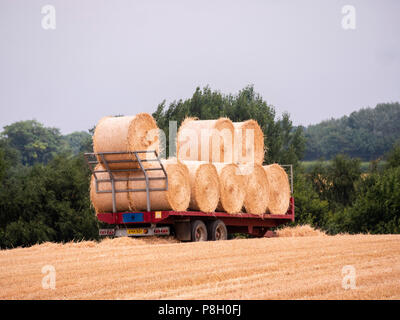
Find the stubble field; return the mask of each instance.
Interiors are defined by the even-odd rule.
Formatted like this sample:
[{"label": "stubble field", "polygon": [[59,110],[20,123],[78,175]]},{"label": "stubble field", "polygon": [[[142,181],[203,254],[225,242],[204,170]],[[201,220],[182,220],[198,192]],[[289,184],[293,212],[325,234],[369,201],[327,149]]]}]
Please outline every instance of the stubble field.
[{"label": "stubble field", "polygon": [[[60,244],[47,243],[27,248],[19,248],[0,251],[0,299],[400,299],[400,235],[350,235],[328,236],[316,234],[312,236],[228,240],[215,242],[179,243],[172,238],[162,239],[134,239],[128,238],[106,239],[99,243],[87,242]],[[55,288],[44,289],[50,284],[48,271],[54,267]]]}]

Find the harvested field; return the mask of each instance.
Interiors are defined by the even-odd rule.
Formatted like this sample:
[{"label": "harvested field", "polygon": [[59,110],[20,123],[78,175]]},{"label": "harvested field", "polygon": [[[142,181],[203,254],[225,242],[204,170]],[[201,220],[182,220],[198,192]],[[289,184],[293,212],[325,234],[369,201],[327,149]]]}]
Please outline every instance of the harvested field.
[{"label": "harvested field", "polygon": [[278,237],[298,237],[319,236],[326,236],[326,235],[323,231],[315,229],[309,225],[298,225],[294,227],[286,227],[279,229],[275,232]]},{"label": "harvested field", "polygon": [[[107,239],[99,243],[87,242],[60,244],[47,243],[27,248],[19,248],[0,251],[0,299],[7,299],[400,299],[400,235],[355,235],[321,236],[313,236],[243,239],[214,242],[178,243],[172,238],[131,239],[127,238]],[[46,265],[53,265],[56,271],[56,289],[42,289],[42,268]],[[342,267],[352,265],[356,273],[356,288],[345,290],[342,286]]]}]

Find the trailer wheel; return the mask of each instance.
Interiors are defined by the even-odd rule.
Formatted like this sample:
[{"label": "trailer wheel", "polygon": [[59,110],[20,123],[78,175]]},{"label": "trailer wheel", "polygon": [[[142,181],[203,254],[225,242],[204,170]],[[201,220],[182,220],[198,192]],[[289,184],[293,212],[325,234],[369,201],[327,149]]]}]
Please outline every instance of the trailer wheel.
[{"label": "trailer wheel", "polygon": [[207,241],[208,236],[207,234],[207,230],[206,226],[203,221],[199,220],[196,220],[191,223],[191,237],[193,242],[203,241]]},{"label": "trailer wheel", "polygon": [[210,222],[208,230],[209,230],[209,240],[215,241],[218,240],[227,240],[228,236],[228,234],[226,226],[224,222],[220,220],[216,220],[211,222]]}]

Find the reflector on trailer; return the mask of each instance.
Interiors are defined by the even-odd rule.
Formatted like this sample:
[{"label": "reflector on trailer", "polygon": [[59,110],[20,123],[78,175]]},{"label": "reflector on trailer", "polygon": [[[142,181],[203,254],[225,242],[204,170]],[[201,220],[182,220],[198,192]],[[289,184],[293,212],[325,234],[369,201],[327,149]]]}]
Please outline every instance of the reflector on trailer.
[{"label": "reflector on trailer", "polygon": [[102,236],[111,236],[115,235],[115,229],[99,229],[99,235]]}]

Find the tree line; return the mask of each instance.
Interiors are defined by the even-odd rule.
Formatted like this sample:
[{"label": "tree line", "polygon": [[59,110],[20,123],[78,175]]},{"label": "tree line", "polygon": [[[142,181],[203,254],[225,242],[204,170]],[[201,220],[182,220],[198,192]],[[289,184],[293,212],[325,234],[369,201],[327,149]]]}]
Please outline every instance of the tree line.
[{"label": "tree line", "polygon": [[[302,127],[294,127],[288,113],[278,117],[273,106],[269,104],[249,85],[235,94],[225,95],[208,87],[196,89],[191,98],[172,102],[168,104],[164,101],[160,103],[153,114],[159,126],[168,135],[168,121],[177,121],[179,125],[188,116],[203,119],[214,119],[220,117],[229,117],[233,122],[256,119],[264,132],[266,149],[265,163],[294,164],[294,192],[296,215],[296,223],[307,223],[333,234],[342,232],[400,233],[400,145],[393,144],[381,158],[371,162],[368,172],[362,173],[360,169],[360,159],[339,153],[333,156],[332,162],[318,162],[309,170],[305,171],[301,162],[307,152],[308,138],[306,130]],[[90,204],[89,192],[90,172],[83,158],[83,153],[92,151],[92,129],[63,136],[57,128],[48,128],[34,120],[17,122],[5,127],[0,136],[0,248],[7,248],[30,245],[46,241],[63,242],[74,240],[98,239],[98,229],[100,225]],[[379,165],[381,160],[385,160],[384,165]]]},{"label": "tree line", "polygon": [[374,108],[366,108],[353,112],[348,116],[344,116],[339,119],[333,119],[325,121],[315,125],[310,125],[305,129],[306,145],[306,150],[304,160],[331,159],[338,154],[345,154],[352,157],[367,161],[381,159],[385,154],[391,150],[393,144],[400,142],[400,103],[384,103],[378,105]]},{"label": "tree line", "polygon": [[90,205],[89,192],[89,184],[90,170],[86,165],[83,156],[83,152],[91,152],[91,135],[87,132],[78,132],[63,136],[57,128],[47,128],[35,120],[17,122],[5,127],[0,138],[0,248],[6,248],[29,245],[46,241],[52,241],[56,242],[87,239],[98,239],[98,223]]}]

